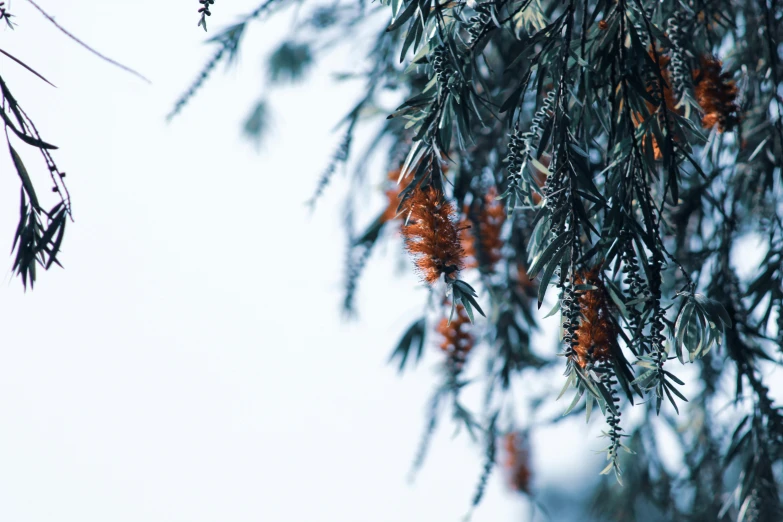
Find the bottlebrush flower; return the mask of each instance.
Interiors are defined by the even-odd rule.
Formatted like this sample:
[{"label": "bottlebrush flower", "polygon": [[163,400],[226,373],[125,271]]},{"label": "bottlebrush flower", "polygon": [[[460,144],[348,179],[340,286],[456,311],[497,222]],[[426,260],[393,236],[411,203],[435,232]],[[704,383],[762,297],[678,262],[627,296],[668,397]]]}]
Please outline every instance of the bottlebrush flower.
[{"label": "bottlebrush flower", "polygon": [[[505,205],[496,199],[498,193],[492,187],[485,196],[483,206],[479,209],[477,218],[478,226],[472,226],[467,216],[463,217],[459,228],[465,230],[462,235],[462,248],[465,255],[465,268],[477,268],[482,265],[488,272],[493,272],[496,264],[502,259],[501,251],[503,244],[501,237],[501,230],[506,218]],[[465,207],[464,214],[469,214],[471,208]],[[476,242],[477,238],[481,248],[476,250]],[[483,256],[483,260],[478,259]]]},{"label": "bottlebrush flower", "polygon": [[413,258],[416,266],[424,281],[432,286],[442,275],[448,280],[456,280],[459,271],[463,268],[460,234],[455,218],[455,211],[453,205],[442,198],[441,194],[431,187],[417,189],[406,205],[406,223],[401,230],[405,241],[406,249]]},{"label": "bottlebrush flower", "polygon": [[529,442],[527,438],[524,434],[517,432],[512,432],[504,435],[504,447],[506,456],[505,467],[507,473],[510,488],[517,492],[530,493],[531,480],[532,476],[530,465],[530,459]]},{"label": "bottlebrush flower", "polygon": [[722,72],[722,63],[716,58],[706,55],[701,57],[701,67],[694,74],[694,89],[696,98],[704,113],[702,120],[702,126],[707,129],[713,128],[717,123],[719,132],[724,132],[731,129],[739,123],[740,119],[738,114],[739,108],[736,103],[738,88],[728,73]]},{"label": "bottlebrush flower", "polygon": [[[398,210],[400,201],[399,197],[401,193],[405,188],[407,184],[405,181],[399,179],[402,168],[402,166],[391,170],[387,173],[387,180],[384,186],[384,193],[387,199],[387,205],[380,218],[381,222],[384,223],[391,221],[399,217]],[[444,176],[449,172],[449,165],[445,164],[440,167]],[[408,172],[417,170],[413,168]]]},{"label": "bottlebrush flower", "polygon": [[611,307],[608,296],[599,277],[599,268],[594,268],[577,277],[576,284],[587,284],[595,286],[597,290],[587,290],[580,294],[578,301],[582,316],[577,332],[577,344],[574,348],[577,364],[584,369],[588,363],[607,360],[610,356],[611,346],[616,340],[616,333],[611,318]]},{"label": "bottlebrush flower", "polygon": [[[439,348],[449,356],[449,363],[456,372],[461,371],[467,359],[468,354],[472,349],[475,343],[474,337],[470,331],[471,325],[469,318],[464,307],[461,304],[456,306],[454,316],[449,323],[449,317],[443,317],[437,326],[437,331],[441,338]],[[451,310],[451,303],[447,302],[445,308]]]}]

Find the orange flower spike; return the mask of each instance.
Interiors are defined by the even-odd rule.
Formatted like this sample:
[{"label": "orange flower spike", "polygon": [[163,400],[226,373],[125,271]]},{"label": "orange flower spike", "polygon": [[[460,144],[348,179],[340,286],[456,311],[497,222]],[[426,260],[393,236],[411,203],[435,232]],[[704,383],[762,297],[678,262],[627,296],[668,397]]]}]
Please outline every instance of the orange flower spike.
[{"label": "orange flower spike", "polygon": [[611,345],[617,339],[610,316],[611,310],[607,295],[599,278],[599,270],[595,268],[576,278],[576,284],[591,284],[599,289],[586,291],[580,295],[578,300],[581,312],[583,316],[576,332],[577,336],[577,344],[574,348],[577,364],[583,368],[590,362],[604,361],[609,358]]},{"label": "orange flower spike", "polygon": [[494,266],[502,259],[501,251],[503,246],[503,242],[501,238],[501,231],[507,215],[504,205],[497,198],[497,192],[493,186],[488,192],[485,197],[485,205],[482,212],[480,227],[482,246],[488,258],[488,268],[490,271],[494,270]]},{"label": "orange flower spike", "polygon": [[[470,331],[470,321],[465,309],[462,305],[457,305],[454,316],[449,324],[449,317],[442,318],[436,329],[441,338],[440,349],[448,355],[454,364],[457,371],[461,370],[467,358],[468,353],[471,351],[475,343],[475,339]],[[451,307],[450,303],[446,303],[449,311]]]},{"label": "orange flower spike", "polygon": [[502,257],[501,252],[503,244],[501,237],[502,227],[506,218],[505,206],[496,199],[497,193],[493,186],[484,197],[484,205],[479,212],[477,227],[472,224],[467,217],[470,211],[468,205],[462,210],[465,215],[461,220],[459,228],[462,233],[462,248],[466,259],[465,268],[479,268],[479,263],[475,242],[478,235],[481,247],[481,253],[486,256],[486,269],[491,272]]},{"label": "orange flower spike", "polygon": [[475,237],[472,231],[472,225],[467,217],[470,211],[469,206],[465,204],[459,224],[461,246],[464,258],[464,267],[470,269],[478,267],[478,261],[476,257],[475,242]]},{"label": "orange flower spike", "polygon": [[506,454],[506,467],[509,468],[513,467],[516,461],[516,433],[510,432],[503,437],[504,443],[504,447]]},{"label": "orange flower spike", "polygon": [[724,132],[731,129],[739,124],[740,119],[738,115],[739,109],[736,100],[738,93],[738,88],[728,73],[722,72],[722,64],[718,59],[708,56],[701,56],[701,68],[694,72],[694,90],[696,98],[704,113],[702,124],[703,128],[708,129],[714,127],[717,123],[719,132]]},{"label": "orange flower spike", "polygon": [[529,451],[526,444],[522,440],[522,435],[518,433],[512,432],[504,435],[504,447],[506,454],[506,460],[505,465],[509,478],[509,484],[512,489],[519,492],[529,493],[530,491],[532,474],[529,459]]},{"label": "orange flower spike", "polygon": [[415,264],[423,279],[429,284],[434,284],[443,275],[453,280],[463,267],[462,259],[463,255],[459,231],[455,219],[455,212],[452,204],[442,199],[439,193],[430,187],[415,191],[408,204],[407,222],[402,231],[406,245],[406,249],[414,259]]}]

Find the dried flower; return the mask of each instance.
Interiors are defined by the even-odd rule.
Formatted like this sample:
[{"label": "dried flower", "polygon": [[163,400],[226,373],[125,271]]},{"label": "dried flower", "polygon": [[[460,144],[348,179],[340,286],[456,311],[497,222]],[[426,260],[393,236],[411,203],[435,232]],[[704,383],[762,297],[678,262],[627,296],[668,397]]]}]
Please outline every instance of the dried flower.
[{"label": "dried flower", "polygon": [[514,491],[526,493],[530,493],[531,477],[529,443],[528,439],[523,433],[517,432],[510,432],[504,436],[504,445],[506,456],[505,466],[509,480],[509,485]]},{"label": "dried flower", "polygon": [[722,71],[722,64],[718,59],[710,56],[701,56],[701,68],[694,72],[694,89],[696,98],[704,113],[702,120],[702,126],[708,129],[714,127],[717,123],[719,132],[724,132],[731,129],[739,123],[740,119],[738,114],[739,108],[736,103],[738,89],[730,74]]},{"label": "dried flower", "polygon": [[[456,372],[461,371],[466,361],[468,354],[474,346],[475,340],[470,331],[471,323],[464,307],[460,304],[456,306],[454,316],[449,323],[449,317],[443,317],[437,327],[437,331],[441,338],[439,348],[449,356],[449,363]],[[446,302],[444,307],[448,310],[451,310],[451,303]]]},{"label": "dried flower", "polygon": [[[465,231],[462,235],[462,247],[465,258],[465,267],[472,268],[484,267],[488,272],[493,272],[496,264],[502,259],[501,251],[503,244],[501,237],[501,230],[506,218],[506,212],[503,203],[497,200],[497,193],[493,186],[484,197],[484,202],[477,214],[478,227],[471,227],[470,221],[467,216],[463,217],[460,223],[460,229]],[[476,238],[480,243],[480,250],[476,250]],[[467,206],[463,212],[468,215],[471,210]],[[479,257],[484,257],[481,264]]]},{"label": "dried flower", "polygon": [[433,284],[443,275],[447,279],[455,280],[458,273],[463,267],[461,242],[459,230],[455,221],[455,211],[453,205],[442,198],[441,194],[431,187],[416,189],[407,204],[406,223],[402,230],[407,250],[414,259],[418,270],[427,284]]},{"label": "dried flower", "polygon": [[616,334],[611,317],[611,307],[607,293],[600,279],[600,270],[596,267],[577,277],[576,284],[581,285],[587,284],[597,287],[597,289],[585,291],[579,295],[578,301],[582,317],[577,332],[577,343],[574,347],[577,362],[582,369],[589,363],[607,360],[611,350],[611,346],[616,340]]}]

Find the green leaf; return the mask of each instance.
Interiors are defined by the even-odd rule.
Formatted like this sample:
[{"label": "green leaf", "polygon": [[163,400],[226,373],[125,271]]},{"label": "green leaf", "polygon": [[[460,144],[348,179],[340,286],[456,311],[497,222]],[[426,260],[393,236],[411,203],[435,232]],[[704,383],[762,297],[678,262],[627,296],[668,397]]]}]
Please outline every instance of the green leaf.
[{"label": "green leaf", "polygon": [[567,389],[573,384],[577,377],[575,373],[571,373],[566,380],[562,389],[558,396],[557,395],[556,401],[558,401],[564,394]]},{"label": "green leaf", "polygon": [[[408,50],[413,43],[418,39],[420,35],[420,31],[423,31],[423,26],[420,25],[418,18],[412,22],[405,39],[401,49],[399,62],[403,61]],[[414,49],[415,52],[415,46]]]},{"label": "green leaf", "polygon": [[51,249],[49,258],[47,263],[45,267],[48,270],[54,262],[61,266],[59,262],[57,261],[56,256],[59,253],[63,238],[67,221],[65,218],[64,213],[63,215],[62,222],[58,228],[58,232]]},{"label": "green leaf", "polygon": [[43,81],[53,87],[56,87],[44,77],[32,68],[19,59],[10,54],[4,50],[0,49],[0,53],[1,53],[23,67]]},{"label": "green leaf", "polygon": [[561,416],[566,416],[577,406],[581,399],[584,393],[584,389],[579,389],[575,395],[572,401],[568,407]]},{"label": "green leaf", "polygon": [[568,238],[573,233],[570,231],[565,231],[548,245],[544,251],[535,256],[528,270],[528,275],[531,279],[535,277],[541,269],[543,265],[553,258],[554,254],[564,245]]},{"label": "green leaf", "polygon": [[715,323],[719,319],[725,327],[732,328],[732,321],[728,313],[721,303],[713,299],[708,298],[701,294],[694,294],[694,298],[702,307],[707,313],[707,318]]},{"label": "green leaf", "polygon": [[589,423],[592,411],[594,401],[597,400],[591,395],[589,395],[586,399],[586,423]]},{"label": "green leaf", "polygon": [[424,317],[412,323],[405,332],[389,358],[390,363],[396,358],[400,358],[399,367],[399,372],[403,371],[410,354],[412,347],[416,347],[415,363],[416,363],[422,358],[426,331],[425,329],[426,323]]},{"label": "green leaf", "polygon": [[30,136],[22,132],[14,126],[13,121],[8,116],[1,106],[0,109],[0,115],[5,123],[21,140],[30,145],[40,149],[52,150],[56,150],[58,147],[47,143],[39,139]]},{"label": "green leaf", "polygon": [[688,402],[684,395],[683,395],[678,391],[674,385],[669,382],[664,380],[664,385],[674,393],[678,397],[685,402]]},{"label": "green leaf", "polygon": [[669,378],[675,382],[680,385],[686,384],[672,373],[666,370],[664,370],[664,374],[668,376]]},{"label": "green leaf", "polygon": [[11,144],[8,142],[9,149],[13,160],[14,165],[21,180],[26,193],[30,199],[34,209],[39,209],[40,207],[32,182],[21,158]]},{"label": "green leaf", "polygon": [[630,383],[633,385],[640,385],[658,371],[654,369],[651,369],[644,372],[636,378]]},{"label": "green leaf", "polygon": [[545,319],[550,317],[557,313],[560,309],[561,305],[559,298],[558,300],[553,307],[543,318]]},{"label": "green leaf", "polygon": [[[664,387],[664,390],[668,398],[675,410],[678,415],[679,411],[678,407],[671,394],[668,387]],[[659,414],[660,409],[659,406],[657,410]]]},{"label": "green leaf", "polygon": [[408,5],[404,11],[387,27],[386,32],[390,32],[394,31],[404,24],[414,13],[418,7],[418,3],[414,0],[412,0]]},{"label": "green leaf", "polygon": [[683,356],[683,350],[687,328],[690,323],[694,308],[693,303],[689,300],[688,300],[679,314],[675,323],[675,349],[678,357],[681,363],[685,365],[685,360]]},{"label": "green leaf", "polygon": [[566,252],[566,249],[561,249],[550,262],[549,262],[544,271],[538,287],[538,308],[541,308],[545,295],[551,279],[559,264],[560,260]]},{"label": "green leaf", "polygon": [[457,280],[452,283],[452,290],[454,294],[454,300],[460,300],[465,307],[471,321],[473,323],[473,316],[471,306],[476,308],[480,315],[487,317],[474,297],[478,295],[471,286],[462,280]]}]

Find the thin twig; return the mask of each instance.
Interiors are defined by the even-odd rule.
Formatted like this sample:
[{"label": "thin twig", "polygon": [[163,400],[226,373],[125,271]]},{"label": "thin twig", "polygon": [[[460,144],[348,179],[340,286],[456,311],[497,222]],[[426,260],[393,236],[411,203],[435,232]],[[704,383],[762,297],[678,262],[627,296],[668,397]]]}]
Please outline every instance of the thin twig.
[{"label": "thin twig", "polygon": [[150,80],[138,72],[102,54],[78,38],[56,22],[54,18],[45,11],[33,0],[26,0],[58,29],[64,34],[93,54],[105,61],[139,78],[148,83],[152,83]]}]

